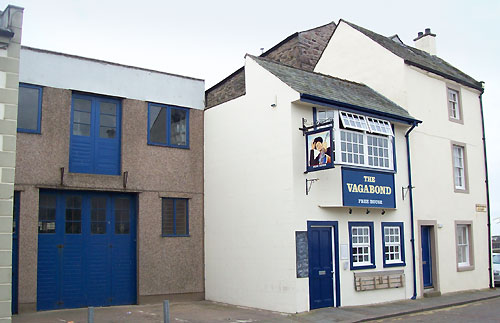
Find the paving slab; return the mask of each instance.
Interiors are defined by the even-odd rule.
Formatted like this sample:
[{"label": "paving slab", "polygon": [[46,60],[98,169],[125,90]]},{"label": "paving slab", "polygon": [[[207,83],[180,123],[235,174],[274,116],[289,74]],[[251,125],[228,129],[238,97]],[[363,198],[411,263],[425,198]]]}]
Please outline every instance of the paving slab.
[{"label": "paving slab", "polygon": [[[319,309],[304,313],[294,314],[287,314],[219,303],[208,301],[170,303],[170,323],[222,322],[234,323],[275,322],[279,323],[292,322],[363,322],[447,307],[500,297],[500,289],[488,289],[446,294],[438,297],[424,298],[371,305]],[[152,323],[163,322],[163,304],[104,307],[95,307],[94,322],[101,323],[121,322],[119,323],[138,322]],[[29,323],[33,322],[42,323],[87,323],[88,309],[77,309],[24,313],[13,316],[13,323]]]}]

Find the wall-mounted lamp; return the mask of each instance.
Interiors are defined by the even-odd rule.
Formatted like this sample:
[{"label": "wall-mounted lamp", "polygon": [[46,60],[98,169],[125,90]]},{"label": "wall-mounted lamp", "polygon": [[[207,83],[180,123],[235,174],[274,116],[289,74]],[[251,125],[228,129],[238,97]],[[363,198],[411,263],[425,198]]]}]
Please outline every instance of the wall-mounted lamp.
[{"label": "wall-mounted lamp", "polygon": [[366,214],[369,214],[370,212],[370,210],[368,208],[366,211]]},{"label": "wall-mounted lamp", "polygon": [[383,215],[386,213],[384,209],[383,209],[381,213]]},{"label": "wall-mounted lamp", "polygon": [[349,209],[348,213],[351,214],[352,214],[352,208],[349,208]]},{"label": "wall-mounted lamp", "polygon": [[274,102],[270,105],[273,109],[274,108],[277,106],[277,96],[274,97]]}]

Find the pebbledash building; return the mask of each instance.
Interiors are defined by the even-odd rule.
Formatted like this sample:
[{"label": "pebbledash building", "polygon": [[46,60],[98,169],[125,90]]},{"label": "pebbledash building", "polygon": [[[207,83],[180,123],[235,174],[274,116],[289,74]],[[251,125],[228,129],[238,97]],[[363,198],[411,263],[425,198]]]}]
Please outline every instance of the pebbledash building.
[{"label": "pebbledash building", "polygon": [[205,293],[208,300],[292,313],[327,307],[351,306],[438,295],[451,292],[492,287],[491,263],[489,256],[489,230],[488,195],[481,96],[483,92],[482,84],[436,56],[435,35],[428,29],[417,36],[414,47],[404,44],[397,35],[386,37],[345,21],[293,34],[258,57],[247,55],[243,67],[206,91],[204,168],[205,174]]},{"label": "pebbledash building", "polygon": [[165,299],[204,299],[203,258],[203,80],[22,46],[20,53],[19,102],[14,204],[15,226],[13,249],[13,312],[156,302]]}]

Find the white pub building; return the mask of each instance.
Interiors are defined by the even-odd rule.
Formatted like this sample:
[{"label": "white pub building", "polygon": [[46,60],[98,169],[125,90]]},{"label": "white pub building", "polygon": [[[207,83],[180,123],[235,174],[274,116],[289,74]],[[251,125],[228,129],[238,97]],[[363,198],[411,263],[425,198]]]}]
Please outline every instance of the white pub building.
[{"label": "white pub building", "polygon": [[464,290],[487,288],[491,282],[488,243],[487,193],[481,104],[482,84],[435,56],[435,35],[428,30],[416,39],[416,48],[403,44],[397,36],[385,37],[342,20],[338,24],[332,23],[292,35],[258,57],[246,55],[244,66],[206,92],[205,129],[205,299],[290,313],[301,312],[323,307],[360,305],[429,296]]}]

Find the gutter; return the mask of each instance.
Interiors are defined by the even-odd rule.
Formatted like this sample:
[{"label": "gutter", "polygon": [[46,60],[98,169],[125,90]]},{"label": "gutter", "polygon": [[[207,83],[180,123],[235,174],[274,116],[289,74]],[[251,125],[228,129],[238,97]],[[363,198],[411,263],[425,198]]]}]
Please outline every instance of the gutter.
[{"label": "gutter", "polygon": [[[408,186],[410,202],[410,213],[411,231],[411,235],[412,257],[413,283],[413,295],[410,299],[415,300],[417,296],[416,283],[416,277],[415,242],[415,238],[414,229],[415,231],[414,218],[413,195],[412,193],[413,189],[412,183],[411,170],[410,145],[409,134],[417,125],[416,121],[411,127],[405,134],[407,149],[408,174],[408,182],[409,182]],[[490,259],[491,262],[491,256]]]},{"label": "gutter", "polygon": [[494,289],[494,285],[492,277],[492,258],[491,225],[490,210],[489,187],[488,173],[487,158],[486,143],[485,136],[484,117],[483,110],[482,97],[483,91],[479,96],[482,127],[482,133],[485,169],[485,181],[486,189],[487,211],[487,216],[488,238],[489,264],[488,270],[489,274],[489,287]]},{"label": "gutter", "polygon": [[343,110],[349,112],[359,113],[362,112],[368,115],[375,117],[384,117],[384,118],[392,121],[403,122],[411,125],[415,125],[422,122],[411,117],[410,116],[406,117],[393,114],[376,110],[347,103],[339,101],[324,98],[308,94],[302,93],[300,95],[300,101],[313,104],[319,104],[325,106]]},{"label": "gutter", "polygon": [[421,69],[435,74],[458,83],[475,89],[481,91],[482,94],[484,90],[484,89],[476,84],[471,83],[458,78],[442,72],[436,70],[420,64],[410,60],[404,59],[404,63]]}]

